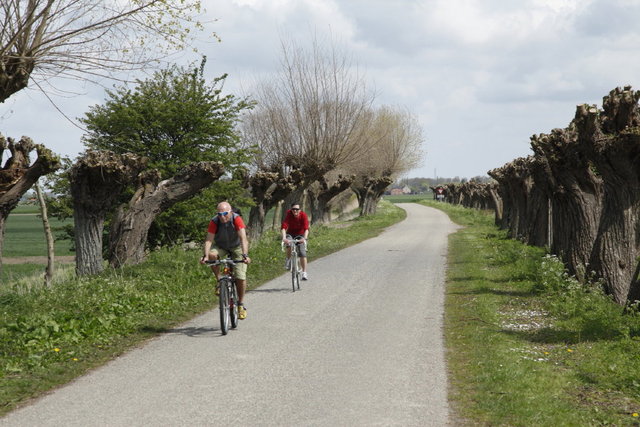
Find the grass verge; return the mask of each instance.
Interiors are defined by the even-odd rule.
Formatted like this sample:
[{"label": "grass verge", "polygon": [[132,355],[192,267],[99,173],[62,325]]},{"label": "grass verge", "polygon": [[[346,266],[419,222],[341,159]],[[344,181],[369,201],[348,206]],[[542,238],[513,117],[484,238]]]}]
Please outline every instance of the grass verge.
[{"label": "grass verge", "polygon": [[530,247],[511,239],[493,225],[493,214],[433,202],[420,202],[444,210],[453,221],[466,227],[450,237],[445,316],[445,329],[450,375],[450,398],[453,411],[461,425],[512,426],[618,426],[639,425],[640,399],[640,318],[637,311],[625,312],[601,292],[598,284],[580,284],[566,274],[560,262],[539,248]]},{"label": "grass verge", "polygon": [[[96,277],[62,280],[49,290],[38,285],[39,280],[9,284],[0,288],[0,416],[25,401],[81,375],[155,335],[173,327],[197,314],[213,308],[217,302],[213,292],[212,276],[208,269],[198,264],[201,249],[187,251],[175,248],[152,253],[147,261],[141,265],[106,271]],[[313,226],[310,234],[309,251],[310,261],[379,234],[386,227],[404,218],[405,213],[390,203],[382,201],[375,215],[329,226]],[[282,274],[282,255],[278,232],[268,232],[250,251],[252,262],[248,270],[248,282],[251,289]]]}]

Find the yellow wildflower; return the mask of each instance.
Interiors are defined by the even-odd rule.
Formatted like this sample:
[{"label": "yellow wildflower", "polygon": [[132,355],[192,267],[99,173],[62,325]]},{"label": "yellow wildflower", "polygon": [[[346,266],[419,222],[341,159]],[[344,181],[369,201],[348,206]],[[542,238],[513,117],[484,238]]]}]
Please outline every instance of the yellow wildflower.
[{"label": "yellow wildflower", "polygon": [[56,352],[60,352],[60,349],[58,348],[54,348],[53,351]]},{"label": "yellow wildflower", "polygon": [[638,417],[639,415],[639,414],[634,412],[632,415],[634,417]]}]

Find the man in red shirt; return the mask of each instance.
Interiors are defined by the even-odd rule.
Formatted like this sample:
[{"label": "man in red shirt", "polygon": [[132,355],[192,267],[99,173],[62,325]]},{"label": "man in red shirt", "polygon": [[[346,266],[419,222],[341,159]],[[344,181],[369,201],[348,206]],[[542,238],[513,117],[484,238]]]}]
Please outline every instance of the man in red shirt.
[{"label": "man in red shirt", "polygon": [[[243,301],[246,288],[246,277],[247,265],[251,261],[248,255],[249,245],[246,233],[246,228],[241,216],[234,213],[229,203],[225,202],[220,202],[217,207],[217,215],[210,221],[204,245],[204,254],[200,261],[203,265],[207,259],[209,260],[215,260],[228,255],[234,260],[243,259],[244,263],[235,265],[234,270],[234,274],[236,281],[236,287],[238,295],[238,314],[240,319],[246,319],[247,313]],[[212,266],[216,279],[219,279],[220,270],[220,266]]]},{"label": "man in red shirt", "polygon": [[[300,205],[298,203],[294,203],[286,213],[281,226],[282,239],[284,243],[289,243],[289,239],[302,238],[302,243],[306,242],[309,232],[309,222],[307,214],[300,209]],[[302,271],[302,280],[308,280],[306,269],[307,265],[306,244],[299,244],[297,246],[300,259],[300,263]],[[285,268],[289,270],[290,266],[291,248],[287,245],[287,258],[285,264]]]}]

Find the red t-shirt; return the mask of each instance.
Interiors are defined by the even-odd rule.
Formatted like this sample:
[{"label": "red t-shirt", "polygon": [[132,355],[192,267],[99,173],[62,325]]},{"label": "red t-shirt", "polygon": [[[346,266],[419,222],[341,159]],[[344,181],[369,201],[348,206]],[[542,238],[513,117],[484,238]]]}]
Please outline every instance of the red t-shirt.
[{"label": "red t-shirt", "polygon": [[288,210],[282,223],[281,228],[287,230],[288,234],[292,236],[304,235],[304,232],[309,229],[309,221],[306,212],[300,211],[297,219],[294,215],[291,210]]},{"label": "red t-shirt", "polygon": [[[233,221],[235,230],[246,228],[241,216],[237,215],[235,219]],[[207,230],[209,233],[216,234],[218,228],[216,222],[212,219],[210,222]]]}]

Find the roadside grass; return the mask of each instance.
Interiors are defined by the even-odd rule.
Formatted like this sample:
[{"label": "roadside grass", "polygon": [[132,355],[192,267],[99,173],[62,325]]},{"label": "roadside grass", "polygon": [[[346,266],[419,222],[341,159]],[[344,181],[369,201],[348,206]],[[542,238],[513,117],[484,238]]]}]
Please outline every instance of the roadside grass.
[{"label": "roadside grass", "polygon": [[[13,287],[18,287],[21,289],[28,289],[40,287],[45,283],[45,275],[46,265],[33,263],[23,263],[21,264],[3,264],[2,271],[0,275],[0,294],[2,294],[4,288],[8,286]],[[70,279],[74,273],[76,264],[55,262],[54,267],[54,272],[52,281],[53,285]]]},{"label": "roadside grass", "polygon": [[[0,416],[28,399],[69,381],[104,363],[160,333],[165,332],[196,315],[214,308],[217,302],[213,292],[213,280],[209,269],[197,263],[202,249],[187,250],[175,248],[153,252],[143,264],[105,272],[99,276],[61,280],[50,289],[43,288],[39,279],[6,284],[0,287]],[[375,235],[405,217],[405,212],[386,201],[381,201],[376,215],[349,221],[332,223],[328,226],[312,227],[308,251],[310,260],[326,255]],[[280,249],[279,233],[270,231],[251,247],[252,262],[248,270],[248,282],[251,289],[282,274],[283,255]],[[212,317],[212,327],[219,327]]]},{"label": "roadside grass", "polygon": [[452,410],[460,425],[515,426],[639,426],[640,398],[640,318],[637,311],[626,312],[601,292],[598,284],[580,284],[566,274],[560,261],[539,248],[530,247],[509,238],[493,224],[493,214],[429,201],[420,203],[444,210],[453,221],[466,227],[450,237],[445,314],[445,327]]}]

